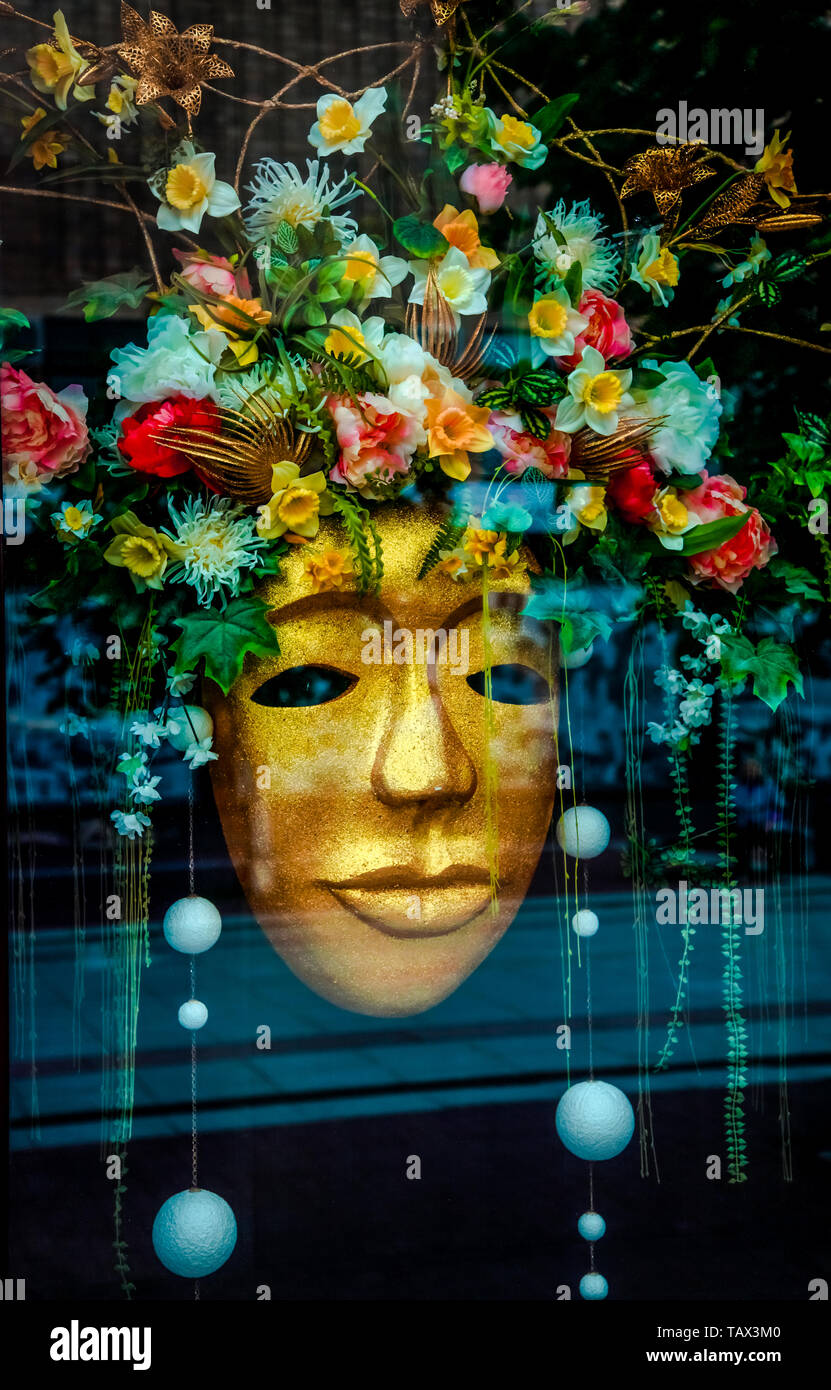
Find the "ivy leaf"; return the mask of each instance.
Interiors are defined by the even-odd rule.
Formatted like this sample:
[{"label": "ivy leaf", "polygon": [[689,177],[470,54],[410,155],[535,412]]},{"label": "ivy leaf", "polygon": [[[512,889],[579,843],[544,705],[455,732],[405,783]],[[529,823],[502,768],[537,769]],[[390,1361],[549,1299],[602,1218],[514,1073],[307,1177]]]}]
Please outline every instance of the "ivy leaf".
[{"label": "ivy leaf", "polygon": [[532,123],[540,132],[543,141],[548,142],[555,136],[569,113],[579,100],[579,93],[567,93],[549,102],[538,112],[532,117]]},{"label": "ivy leaf", "polygon": [[823,595],[817,579],[806,568],[793,564],[780,556],[776,556],[769,562],[769,573],[782,580],[788,592],[804,597],[811,601],[822,601]]},{"label": "ivy leaf", "polygon": [[782,437],[799,460],[810,465],[822,460],[825,452],[821,444],[814,440],[804,438],[802,435],[793,433],[784,433]]},{"label": "ivy leaf", "polygon": [[466,163],[467,155],[459,146],[451,145],[444,153],[444,161],[450,173],[455,174],[460,167]]},{"label": "ivy leaf", "polygon": [[718,548],[737,534],[747,522],[750,512],[731,517],[725,517],[713,522],[698,525],[685,535],[681,553],[687,557]]},{"label": "ivy leaf", "polygon": [[410,214],[394,220],[393,231],[402,247],[418,258],[426,259],[445,254],[449,248],[449,243],[440,231],[430,223],[424,223],[414,215]]},{"label": "ivy leaf", "polygon": [[788,695],[788,688],[791,683],[799,694],[803,695],[803,680],[793,648],[770,637],[764,638],[756,648],[746,636],[726,635],[721,638],[721,674],[729,687],[753,677],[753,693],[774,712]]},{"label": "ivy leaf", "polygon": [[603,611],[604,594],[602,586],[588,586],[581,575],[567,583],[554,575],[546,575],[541,578],[531,577],[533,594],[522,611],[523,615],[542,621],[552,621],[560,625],[560,641],[565,652],[588,647],[598,636],[607,640],[614,624],[609,613]]},{"label": "ivy leaf", "polygon": [[250,652],[265,657],[279,655],[279,645],[275,629],[265,620],[269,605],[258,599],[237,598],[231,601],[223,612],[215,609],[202,610],[174,620],[175,625],[182,629],[182,634],[170,646],[176,654],[175,672],[194,671],[203,658],[206,677],[215,681],[226,695],[242,670],[245,655]]},{"label": "ivy leaf", "polygon": [[85,322],[92,322],[110,317],[122,306],[138,308],[150,286],[150,281],[138,268],[116,274],[97,281],[86,282],[68,296],[63,310],[83,306]]}]

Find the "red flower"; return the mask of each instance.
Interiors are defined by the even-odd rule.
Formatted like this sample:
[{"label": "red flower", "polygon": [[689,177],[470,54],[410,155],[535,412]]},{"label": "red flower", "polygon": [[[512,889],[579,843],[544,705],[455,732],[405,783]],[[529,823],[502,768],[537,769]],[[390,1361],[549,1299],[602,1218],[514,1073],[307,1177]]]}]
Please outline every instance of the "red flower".
[{"label": "red flower", "polygon": [[119,441],[119,449],[134,469],[160,477],[173,477],[190,469],[193,463],[184,453],[157,442],[154,438],[162,429],[170,426],[192,428],[219,432],[218,411],[211,401],[177,398],[158,403],[153,402],[142,405],[135,414],[122,421],[122,437]]},{"label": "red flower", "polygon": [[634,450],[628,450],[627,454],[634,459],[641,459],[632,467],[618,472],[612,475],[607,486],[607,496],[617,511],[625,521],[632,523],[644,522],[652,513],[652,500],[656,491],[655,477],[651,465]]},{"label": "red flower", "polygon": [[606,361],[628,355],[632,347],[631,334],[621,306],[595,289],[588,289],[582,294],[578,308],[580,314],[589,318],[586,328],[575,336],[575,352],[570,357],[556,359],[561,368],[571,371],[580,365],[583,350],[585,346],[591,346],[600,352]]}]

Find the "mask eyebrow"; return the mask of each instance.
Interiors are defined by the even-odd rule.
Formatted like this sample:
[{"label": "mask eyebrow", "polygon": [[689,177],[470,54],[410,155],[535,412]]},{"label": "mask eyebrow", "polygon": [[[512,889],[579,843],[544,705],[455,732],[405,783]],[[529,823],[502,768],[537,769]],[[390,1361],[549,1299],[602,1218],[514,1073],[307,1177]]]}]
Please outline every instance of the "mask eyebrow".
[{"label": "mask eyebrow", "polygon": [[355,589],[345,591],[325,591],[304,596],[269,610],[266,615],[267,621],[276,626],[294,617],[301,617],[311,613],[336,609],[352,609],[356,614],[375,616],[381,619],[393,617],[391,611],[378,599],[369,595],[360,595]]},{"label": "mask eyebrow", "polygon": [[[513,592],[497,593],[489,592],[489,608],[490,612],[507,609],[511,610],[518,614],[530,597],[530,593],[519,593]],[[482,612],[482,596],[480,592],[476,597],[467,600],[446,616],[445,621],[447,626],[455,626],[469,617]]]}]

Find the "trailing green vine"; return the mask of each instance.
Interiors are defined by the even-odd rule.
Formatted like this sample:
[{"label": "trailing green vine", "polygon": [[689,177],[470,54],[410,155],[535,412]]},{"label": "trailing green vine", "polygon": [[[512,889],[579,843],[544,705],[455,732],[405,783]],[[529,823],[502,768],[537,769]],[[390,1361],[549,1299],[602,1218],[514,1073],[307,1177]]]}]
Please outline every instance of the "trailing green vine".
[{"label": "trailing green vine", "polygon": [[723,992],[727,1034],[727,1085],[724,1103],[728,1180],[732,1183],[745,1182],[747,1165],[744,1108],[744,1089],[747,1079],[747,1031],[743,1014],[743,990],[740,957],[741,935],[733,908],[732,890],[737,886],[733,873],[734,859],[731,841],[735,826],[733,759],[732,696],[724,691],[719,734],[717,806],[717,828],[721,874],[724,891],[722,907],[722,953],[724,957]]}]

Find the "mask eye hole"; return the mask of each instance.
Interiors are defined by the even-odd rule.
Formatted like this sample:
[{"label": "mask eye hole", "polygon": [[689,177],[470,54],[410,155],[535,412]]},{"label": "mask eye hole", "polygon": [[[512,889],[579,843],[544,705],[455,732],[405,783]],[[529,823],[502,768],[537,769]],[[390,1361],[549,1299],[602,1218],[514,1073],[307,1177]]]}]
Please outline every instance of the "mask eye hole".
[{"label": "mask eye hole", "polygon": [[[531,667],[518,663],[507,663],[492,666],[491,671],[492,698],[494,702],[512,705],[527,705],[547,703],[550,697],[550,689],[547,680]],[[472,673],[467,677],[468,685],[480,696],[485,697],[485,670]]]},{"label": "mask eye hole", "polygon": [[250,698],[255,703],[270,708],[297,708],[321,705],[334,701],[357,684],[357,677],[332,667],[309,664],[291,668],[268,679],[253,692]]}]

